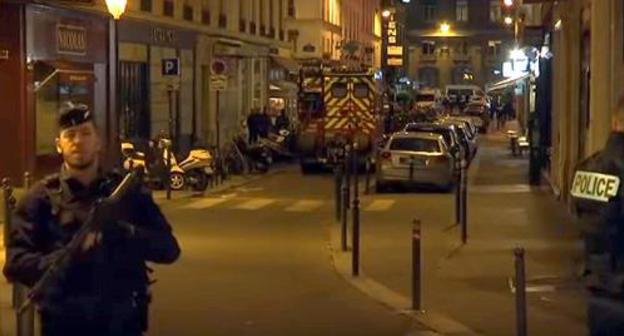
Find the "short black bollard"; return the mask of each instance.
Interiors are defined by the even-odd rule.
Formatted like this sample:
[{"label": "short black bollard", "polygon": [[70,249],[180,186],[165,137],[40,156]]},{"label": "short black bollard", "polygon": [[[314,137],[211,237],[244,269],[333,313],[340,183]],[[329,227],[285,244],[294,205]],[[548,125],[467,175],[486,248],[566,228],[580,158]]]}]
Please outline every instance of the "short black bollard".
[{"label": "short black bollard", "polygon": [[[461,213],[460,215],[461,209],[461,177],[461,168],[460,168],[457,173],[456,183],[455,194],[455,224],[459,226],[460,224],[461,226]],[[461,167],[461,162],[460,165]]]},{"label": "short black bollard", "polygon": [[418,311],[422,310],[422,300],[421,291],[422,287],[421,260],[421,240],[422,236],[421,229],[421,224],[420,220],[413,220],[412,239],[412,306],[413,310]]},{"label": "short black bollard", "polygon": [[334,169],[335,187],[334,193],[335,199],[335,213],[336,221],[340,221],[342,210],[341,211],[342,202],[341,189],[342,179],[342,175],[340,167],[339,163],[338,165],[337,163]]},{"label": "short black bollard", "polygon": [[461,234],[462,244],[466,244],[468,236],[467,229],[467,178],[466,163],[463,159],[460,174],[460,214],[461,230]]},{"label": "short black bollard", "polygon": [[[17,328],[17,336],[35,336],[35,310],[33,305],[30,305],[27,309],[20,313],[16,312]],[[15,287],[20,289],[17,292],[19,296],[18,299],[20,303],[26,300],[26,296],[28,291],[27,287],[21,284],[15,284]]]},{"label": "short black bollard", "polygon": [[346,177],[347,187],[348,190],[347,197],[344,204],[347,208],[348,209],[350,209],[351,205],[351,195],[350,197],[352,178],[352,164],[351,166],[352,151],[350,145],[346,145],[345,148],[345,152],[344,169]]},{"label": "short black bollard", "polygon": [[26,190],[30,189],[32,182],[32,177],[29,172],[25,172],[24,175],[24,189]]},{"label": "short black bollard", "polygon": [[352,227],[353,225],[352,248],[353,248],[352,255],[352,272],[353,276],[359,276],[360,252],[360,218],[359,181],[359,177],[357,163],[357,143],[354,143],[353,148],[352,161],[353,159],[353,173],[354,177],[353,194],[353,206],[352,210],[353,218]]},{"label": "short black bollard", "polygon": [[515,287],[516,309],[516,328],[517,326],[516,335],[519,336],[527,336],[527,319],[526,296],[525,260],[524,257],[525,252],[523,248],[514,248],[515,270]]},{"label": "short black bollard", "polygon": [[348,178],[346,172],[342,175],[342,181],[341,196],[342,200],[341,213],[341,243],[342,251],[347,251],[347,231],[348,209],[348,201],[349,195]]},{"label": "short black bollard", "polygon": [[365,191],[364,191],[366,195],[370,194],[370,181],[371,165],[371,161],[370,157],[368,157],[365,162],[365,174],[366,172],[365,179]]},{"label": "short black bollard", "polygon": [[165,148],[167,151],[167,163],[165,166],[166,171],[165,173],[165,177],[166,181],[165,186],[167,189],[167,199],[170,200],[171,198],[171,156],[172,154],[171,143],[167,143],[169,144],[165,144]]},{"label": "short black bollard", "polygon": [[3,204],[4,217],[3,234],[3,243],[5,247],[8,245],[8,241],[11,217],[11,213],[13,196],[13,191],[10,185],[10,179],[4,177],[1,182],[2,186]]}]

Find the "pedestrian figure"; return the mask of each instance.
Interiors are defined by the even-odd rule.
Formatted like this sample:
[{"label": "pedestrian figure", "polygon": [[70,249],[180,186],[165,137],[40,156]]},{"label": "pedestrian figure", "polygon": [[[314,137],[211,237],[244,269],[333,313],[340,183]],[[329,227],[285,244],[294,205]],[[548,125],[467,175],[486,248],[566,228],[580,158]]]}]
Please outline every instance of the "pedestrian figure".
[{"label": "pedestrian figure", "polygon": [[278,131],[284,129],[288,129],[290,124],[289,118],[287,117],[285,109],[280,110],[280,114],[277,118],[276,123],[276,128]]},{"label": "pedestrian figure", "polygon": [[571,193],[574,198],[574,207],[581,223],[585,244],[586,286],[589,293],[588,306],[589,335],[596,336],[624,335],[624,248],[622,248],[624,241],[624,155],[624,96],[618,101],[617,110],[613,115],[611,133],[604,149],[579,164],[576,170]]},{"label": "pedestrian figure", "polygon": [[[169,224],[147,190],[137,187],[125,193],[123,201],[111,208],[97,213],[105,216],[102,226],[87,235],[63,272],[57,276],[36,300],[41,316],[41,336],[141,336],[148,328],[148,307],[150,300],[147,261],[158,263],[172,263],[179,257],[180,249]],[[7,259],[3,272],[9,280],[31,287],[37,283],[47,269],[85,223],[86,218],[98,199],[107,197],[119,182],[119,176],[105,173],[99,159],[103,145],[91,111],[84,105],[68,104],[61,109],[58,120],[57,152],[65,159],[59,173],[51,175],[33,186],[21,199],[13,215],[13,223],[7,248]]]},{"label": "pedestrian figure", "polygon": [[267,138],[271,128],[271,120],[269,115],[268,114],[267,107],[265,106],[262,113],[258,118],[258,135],[263,138]]}]

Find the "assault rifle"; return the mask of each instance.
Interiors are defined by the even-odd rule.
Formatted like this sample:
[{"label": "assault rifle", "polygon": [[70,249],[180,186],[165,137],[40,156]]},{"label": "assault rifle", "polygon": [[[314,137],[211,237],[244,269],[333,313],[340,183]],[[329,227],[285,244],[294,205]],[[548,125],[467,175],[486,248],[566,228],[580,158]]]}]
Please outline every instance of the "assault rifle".
[{"label": "assault rifle", "polygon": [[49,287],[50,283],[70,265],[73,257],[81,247],[88,234],[94,232],[103,225],[102,218],[107,218],[100,213],[113,205],[118,203],[136,183],[140,181],[137,175],[141,173],[135,170],[125,175],[123,179],[115,189],[108,197],[99,199],[89,212],[87,219],[69,243],[62,248],[57,256],[39,280],[29,291],[26,298],[17,311],[18,315],[22,314],[32,303],[40,298],[44,290]]}]

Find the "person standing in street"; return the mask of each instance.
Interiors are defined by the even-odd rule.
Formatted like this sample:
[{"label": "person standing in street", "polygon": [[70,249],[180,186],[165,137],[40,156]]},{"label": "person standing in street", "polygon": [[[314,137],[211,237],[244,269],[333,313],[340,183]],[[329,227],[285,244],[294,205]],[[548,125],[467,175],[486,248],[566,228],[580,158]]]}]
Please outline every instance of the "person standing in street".
[{"label": "person standing in street", "polygon": [[[107,205],[106,211],[98,211],[100,226],[89,232],[70,259],[68,266],[55,276],[39,297],[34,298],[41,315],[41,336],[141,336],[148,328],[148,308],[151,297],[149,291],[149,269],[145,262],[171,264],[180,256],[180,248],[168,222],[146,189],[137,186],[128,190],[119,204]],[[36,284],[54,261],[85,224],[87,217],[99,200],[108,197],[120,180],[118,176],[104,172],[100,160],[102,141],[91,112],[87,106],[68,104],[60,110],[58,121],[59,132],[56,141],[57,151],[64,159],[59,173],[51,175],[34,185],[19,202],[13,214],[13,224],[8,238],[7,259],[3,271],[8,280],[31,287]]]},{"label": "person standing in street", "polygon": [[255,109],[251,111],[251,112],[247,118],[247,122],[248,132],[249,137],[248,140],[249,144],[253,144],[257,141],[258,135],[258,116]]},{"label": "person standing in street", "polygon": [[591,336],[624,335],[624,187],[622,183],[624,179],[624,95],[618,103],[617,108],[612,118],[612,129],[605,147],[600,151],[580,163],[576,170],[571,192],[574,200],[574,207],[582,228],[585,245],[586,286],[589,293],[588,306],[588,323]]}]

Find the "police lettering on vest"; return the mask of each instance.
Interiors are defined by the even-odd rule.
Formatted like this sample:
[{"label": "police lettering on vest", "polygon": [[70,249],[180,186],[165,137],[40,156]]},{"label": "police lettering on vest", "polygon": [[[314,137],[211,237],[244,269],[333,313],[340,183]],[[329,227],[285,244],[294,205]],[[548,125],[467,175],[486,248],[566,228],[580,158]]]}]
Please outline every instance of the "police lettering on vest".
[{"label": "police lettering on vest", "polygon": [[573,183],[571,193],[574,197],[602,202],[609,202],[609,200],[617,195],[620,184],[620,178],[617,176],[609,175],[586,171],[577,171]]}]

